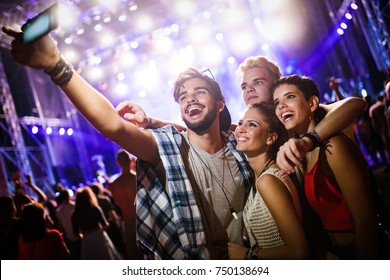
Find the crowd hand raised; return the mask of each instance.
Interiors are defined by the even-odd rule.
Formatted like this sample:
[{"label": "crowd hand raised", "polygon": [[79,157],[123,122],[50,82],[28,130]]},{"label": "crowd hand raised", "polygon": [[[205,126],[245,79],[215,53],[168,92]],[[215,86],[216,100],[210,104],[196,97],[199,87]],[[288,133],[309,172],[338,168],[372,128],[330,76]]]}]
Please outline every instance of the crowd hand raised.
[{"label": "crowd hand raised", "polygon": [[147,116],[143,109],[137,104],[129,101],[123,101],[116,106],[116,110],[121,117],[134,124],[141,128],[147,128],[151,125],[151,120],[149,116]]},{"label": "crowd hand raised", "polygon": [[26,179],[26,185],[31,186],[33,185],[31,176],[29,175],[25,175]]},{"label": "crowd hand raised", "polygon": [[339,86],[339,85],[335,78],[331,78],[329,82],[329,87],[333,90],[337,90]]},{"label": "crowd hand raised", "polygon": [[29,67],[34,68],[48,70],[53,69],[60,57],[60,53],[54,40],[49,34],[45,36],[35,42],[30,44],[26,44],[22,43],[22,32],[13,29],[9,27],[2,27],[2,32],[14,38],[11,44],[11,53],[15,62],[25,65]]},{"label": "crowd hand raised", "polygon": [[302,162],[306,154],[310,149],[312,145],[311,140],[306,141],[306,138],[302,139],[298,138],[291,138],[279,148],[277,155],[276,162],[281,171],[282,174],[290,174],[295,172],[294,167],[299,166],[297,167],[302,167]]}]

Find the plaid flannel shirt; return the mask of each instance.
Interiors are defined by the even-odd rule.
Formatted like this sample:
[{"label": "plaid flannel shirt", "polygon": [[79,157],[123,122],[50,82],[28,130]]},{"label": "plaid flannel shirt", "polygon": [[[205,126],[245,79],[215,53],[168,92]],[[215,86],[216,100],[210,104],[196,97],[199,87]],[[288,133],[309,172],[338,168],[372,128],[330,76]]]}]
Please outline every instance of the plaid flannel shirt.
[{"label": "plaid flannel shirt", "polygon": [[[206,239],[199,210],[185,168],[180,151],[182,140],[181,134],[172,126],[167,126],[152,131],[156,138],[161,159],[166,172],[166,187],[162,184],[150,164],[138,159],[137,166],[137,238],[139,247],[143,250],[148,259],[208,259],[209,255],[206,246]],[[236,142],[232,133],[225,133],[229,138],[227,145],[236,158],[241,173],[244,179],[244,184],[248,193],[253,180],[253,173],[244,155],[235,149]]]}]

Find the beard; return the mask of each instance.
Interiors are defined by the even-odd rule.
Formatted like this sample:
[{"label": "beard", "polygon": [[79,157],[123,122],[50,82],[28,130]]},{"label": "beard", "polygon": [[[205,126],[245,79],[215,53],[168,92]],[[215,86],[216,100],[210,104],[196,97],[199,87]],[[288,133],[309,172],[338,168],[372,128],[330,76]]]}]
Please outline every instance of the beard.
[{"label": "beard", "polygon": [[212,110],[208,112],[208,113],[203,119],[199,121],[193,122],[188,121],[187,119],[183,117],[183,120],[187,127],[189,129],[197,133],[202,133],[208,130],[213,122],[217,116],[217,112],[216,108],[213,108]]}]

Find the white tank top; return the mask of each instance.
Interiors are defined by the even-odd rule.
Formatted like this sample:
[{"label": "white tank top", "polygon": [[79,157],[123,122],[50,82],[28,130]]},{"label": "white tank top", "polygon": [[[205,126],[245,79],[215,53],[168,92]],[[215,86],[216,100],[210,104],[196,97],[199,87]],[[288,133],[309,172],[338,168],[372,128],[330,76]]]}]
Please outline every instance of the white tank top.
[{"label": "white tank top", "polygon": [[[268,208],[260,194],[256,188],[252,188],[243,211],[243,219],[250,241],[252,247],[256,242],[263,248],[270,248],[283,245],[284,244],[276,224]],[[291,181],[286,181],[285,177],[280,175],[278,168],[268,168],[259,178],[265,174],[269,174],[274,176],[281,180],[292,195],[293,197],[293,201],[296,201],[293,196],[297,195],[295,187]],[[256,194],[252,194],[255,190]],[[299,208],[299,205],[295,206]],[[300,209],[296,210],[300,212]]]}]

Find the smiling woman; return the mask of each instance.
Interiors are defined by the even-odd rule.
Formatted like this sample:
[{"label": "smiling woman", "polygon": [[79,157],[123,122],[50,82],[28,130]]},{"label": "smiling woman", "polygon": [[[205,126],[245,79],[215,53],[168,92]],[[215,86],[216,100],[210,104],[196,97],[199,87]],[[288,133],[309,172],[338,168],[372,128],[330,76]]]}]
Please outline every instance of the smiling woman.
[{"label": "smiling woman", "polygon": [[[356,144],[352,140],[342,133],[338,133],[319,146],[313,145],[311,150],[306,155],[303,165],[304,173],[305,195],[308,201],[321,219],[331,243],[327,246],[326,259],[377,259],[377,216],[372,197],[372,188],[366,160]],[[313,133],[314,128],[321,119],[319,112],[319,92],[316,83],[308,77],[297,75],[292,75],[281,78],[274,84],[273,91],[274,102],[276,106],[276,114],[285,127],[300,136],[312,139],[307,133]]]},{"label": "smiling woman", "polygon": [[256,180],[246,202],[243,213],[243,217],[247,233],[249,237],[251,248],[246,248],[237,244],[229,244],[229,258],[236,259],[305,259],[310,257],[309,248],[301,219],[301,208],[297,189],[287,174],[282,176],[275,162],[276,153],[280,146],[286,139],[286,132],[282,125],[275,116],[274,106],[264,103],[249,105],[243,117],[239,122],[235,132],[237,143],[237,150],[245,153],[256,176]]}]

